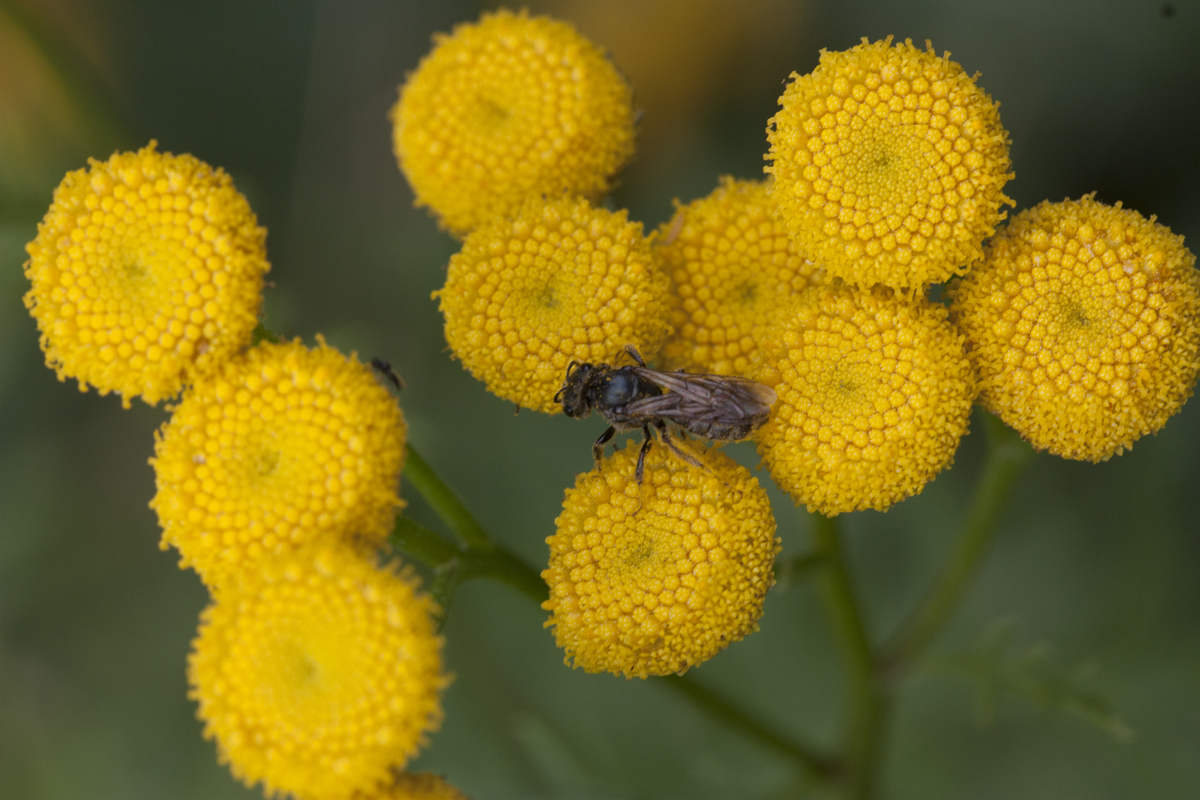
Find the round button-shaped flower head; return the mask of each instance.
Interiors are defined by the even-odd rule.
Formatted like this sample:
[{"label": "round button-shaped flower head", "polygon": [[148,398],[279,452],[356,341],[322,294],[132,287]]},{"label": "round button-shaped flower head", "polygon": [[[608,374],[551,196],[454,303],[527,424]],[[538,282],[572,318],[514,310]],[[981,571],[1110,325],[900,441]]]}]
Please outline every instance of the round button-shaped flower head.
[{"label": "round button-shaped flower head", "polygon": [[1106,206],[1089,195],[1077,201],[1047,202],[1019,214],[989,242],[986,261],[951,288],[953,318],[967,336],[969,356],[981,378],[981,403],[1036,447],[1066,458],[1098,462],[1120,453],[1143,435],[1158,431],[1191,395],[1200,363],[1200,273],[1181,236],[1128,208]]},{"label": "round button-shaped flower head", "polygon": [[898,296],[881,286],[869,291],[845,287],[811,289],[759,337],[761,358],[751,375],[774,388],[779,398],[768,421],[755,435],[759,452],[777,485],[810,510],[827,515],[870,508],[880,510],[917,493],[951,462],[960,438],[967,432],[969,415],[976,393],[976,381],[965,353],[964,339],[949,321],[945,306]]},{"label": "round button-shaped flower head", "polygon": [[68,173],[54,193],[54,199],[27,251],[26,274],[33,284],[24,301],[38,325],[47,363],[61,379],[76,378],[82,391],[90,384],[104,394],[117,391],[126,407],[135,395],[152,404],[179,393],[183,385],[249,344],[260,307],[263,276],[269,268],[265,252],[265,231],[227,174],[188,155],[158,153],[154,142],[136,153],[116,153],[106,162],[91,160],[89,168]]},{"label": "round button-shaped flower head", "polygon": [[556,521],[557,532],[546,540],[550,547],[549,566],[542,574],[551,591],[545,604],[558,646],[565,650],[565,662],[592,672],[608,671],[628,677],[682,673],[756,630],[765,594],[773,582],[773,560],[779,549],[775,522],[766,493],[749,471],[716,450],[702,450],[685,442],[678,445],[706,467],[693,466],[657,443],[648,451],[643,482],[639,486],[634,475],[640,444],[618,450],[590,472],[578,476],[574,488],[567,490],[562,513]]},{"label": "round button-shaped flower head", "polygon": [[690,372],[745,375],[755,348],[752,331],[768,323],[771,313],[795,294],[823,279],[817,266],[805,257],[775,213],[775,204],[764,182],[736,181],[727,175],[710,195],[678,208],[674,217],[659,229],[658,255],[672,283],[669,320],[674,330],[663,344],[662,363],[664,369],[683,369]]},{"label": "round button-shaped flower head", "polygon": [[863,287],[878,283],[902,290],[911,290],[958,275],[982,256],[981,242],[1005,216],[1000,205],[1011,202],[1001,190],[1011,177],[1007,135],[1000,122],[997,106],[953,60],[913,47],[910,40],[892,48],[890,38],[876,43],[866,42],[842,53],[822,51],[818,68],[803,77],[794,73],[768,129],[774,188],[782,217],[810,257],[827,267],[829,275]]},{"label": "round button-shaped flower head", "polygon": [[209,586],[218,586],[239,570],[254,569],[264,555],[292,550],[318,540],[352,540],[375,546],[390,533],[399,506],[397,488],[404,455],[405,423],[394,397],[380,384],[370,368],[328,346],[318,337],[319,346],[310,350],[298,340],[281,344],[261,343],[190,387],[157,437],[155,466],[157,493],[151,502],[163,529],[162,547],[175,546],[181,554],[181,566],[193,566]]},{"label": "round button-shaped flower head", "polygon": [[479,23],[458,25],[451,36],[436,35],[434,49],[409,77],[392,112],[395,153],[419,204],[429,206],[453,235],[461,236],[494,217],[514,215],[525,200],[543,195],[573,194],[597,201],[611,188],[611,179],[634,154],[635,126],[631,89],[605,54],[565,22],[502,11],[481,16]]},{"label": "round button-shaped flower head", "polygon": [[629,222],[625,211],[611,212],[578,199],[562,199],[552,202],[530,201],[515,218],[498,218],[469,234],[460,252],[450,259],[445,287],[432,295],[440,300],[447,342],[462,364],[493,393],[520,406],[553,414],[562,409],[554,400],[571,360],[610,363],[626,345],[634,345],[648,361],[656,358],[667,329],[667,278],[657,267],[640,223]]},{"label": "round button-shaped flower head", "polygon": [[289,792],[304,798],[346,798],[356,791],[371,792],[389,785],[393,768],[402,768],[441,722],[440,692],[448,682],[442,673],[440,637],[436,635],[432,614],[436,608],[409,573],[379,568],[355,550],[338,546],[304,550],[267,559],[221,590],[202,615],[200,629],[188,660],[189,698],[198,701],[205,737],[216,739],[220,761],[248,786],[262,781],[268,794]]}]

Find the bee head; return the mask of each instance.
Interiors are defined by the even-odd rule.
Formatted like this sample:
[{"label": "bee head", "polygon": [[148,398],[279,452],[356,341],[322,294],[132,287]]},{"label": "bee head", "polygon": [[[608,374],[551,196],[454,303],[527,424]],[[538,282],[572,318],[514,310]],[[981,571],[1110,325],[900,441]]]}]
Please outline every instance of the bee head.
[{"label": "bee head", "polygon": [[593,399],[590,395],[591,382],[598,371],[596,367],[591,364],[572,361],[568,368],[564,383],[554,398],[555,402],[561,402],[565,414],[570,417],[576,419],[587,417],[592,411]]}]

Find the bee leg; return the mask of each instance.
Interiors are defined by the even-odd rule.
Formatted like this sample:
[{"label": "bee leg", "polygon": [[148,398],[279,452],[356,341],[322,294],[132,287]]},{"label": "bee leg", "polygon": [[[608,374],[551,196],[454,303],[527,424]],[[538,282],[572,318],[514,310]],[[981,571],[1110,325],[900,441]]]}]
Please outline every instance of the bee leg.
[{"label": "bee leg", "polygon": [[388,361],[378,358],[372,358],[369,365],[374,369],[377,375],[386,380],[394,387],[397,393],[405,389],[406,385],[404,380]]},{"label": "bee leg", "polygon": [[639,366],[645,367],[646,365],[638,350],[632,345],[626,345],[624,350],[628,355],[634,359]]},{"label": "bee leg", "polygon": [[653,439],[648,426],[644,425],[642,429],[645,438],[638,457],[635,472],[636,482],[641,485],[644,475],[644,464],[646,456],[651,446]]},{"label": "bee leg", "polygon": [[599,465],[603,457],[604,449],[605,445],[614,437],[616,431],[614,427],[610,426],[595,442],[593,446],[593,453],[596,466],[599,470]]},{"label": "bee leg", "polygon": [[706,471],[711,472],[711,470],[694,456],[680,448],[673,440],[669,434],[665,424],[659,423],[660,432],[663,442],[673,454],[690,465]]}]

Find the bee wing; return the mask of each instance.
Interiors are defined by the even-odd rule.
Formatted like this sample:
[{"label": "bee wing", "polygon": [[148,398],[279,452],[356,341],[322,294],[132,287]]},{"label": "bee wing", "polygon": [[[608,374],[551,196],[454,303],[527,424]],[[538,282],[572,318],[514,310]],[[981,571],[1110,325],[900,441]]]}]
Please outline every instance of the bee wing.
[{"label": "bee wing", "polygon": [[756,417],[765,418],[777,395],[769,386],[738,376],[663,372],[646,368],[634,367],[636,374],[669,391],[664,394],[635,401],[626,407],[632,414],[661,417],[691,430],[698,419],[719,426],[736,426]]}]

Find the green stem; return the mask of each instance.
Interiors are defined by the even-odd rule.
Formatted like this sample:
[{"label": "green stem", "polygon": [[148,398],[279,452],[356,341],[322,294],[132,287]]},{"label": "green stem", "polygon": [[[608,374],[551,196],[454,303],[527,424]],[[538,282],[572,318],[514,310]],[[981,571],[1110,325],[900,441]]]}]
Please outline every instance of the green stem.
[{"label": "green stem", "polygon": [[834,777],[840,769],[840,764],[836,759],[818,752],[810,746],[796,742],[774,730],[764,722],[757,720],[687,675],[669,675],[661,679],[661,683],[683,694],[706,712],[751,738],[797,761],[813,777],[823,779]]},{"label": "green stem", "polygon": [[463,556],[463,577],[488,577],[502,582],[540,604],[549,598],[549,590],[540,573],[513,554],[500,546],[496,546],[490,551],[468,550]]},{"label": "green stem", "polygon": [[[398,517],[390,541],[393,546],[434,569],[435,598],[445,610],[459,582],[476,577],[489,577],[500,581],[540,604],[548,598],[548,588],[539,573],[503,547],[495,544],[449,488],[409,445],[404,470],[405,478],[430,504],[438,514],[459,536],[463,543],[459,547],[407,517]],[[804,745],[793,742],[693,681],[683,677],[668,677],[666,683],[686,695],[707,711],[743,733],[795,759],[813,776],[826,779],[836,776],[841,763]]]},{"label": "green stem", "polygon": [[802,579],[817,571],[824,563],[824,555],[818,552],[802,553],[786,559],[780,558],[775,565],[775,573],[776,585],[780,588],[785,589]]},{"label": "green stem", "polygon": [[[458,547],[434,532],[407,517],[399,516],[389,541],[394,547],[435,570],[431,593],[444,611],[438,625],[445,620],[445,611],[457,587],[462,581],[476,577],[488,577],[501,581],[539,604],[548,599],[548,587],[537,572],[503,547],[496,545],[487,550]],[[665,682],[687,696],[710,713],[747,735],[797,760],[814,777],[827,778],[835,774],[839,766],[835,760],[819,754],[812,748],[793,742],[691,680],[681,677],[671,677]]]},{"label": "green stem", "polygon": [[851,585],[843,554],[836,519],[818,514],[811,515],[816,549],[823,557],[824,565],[820,582],[820,588],[829,617],[848,665],[850,712],[845,774],[848,796],[854,800],[865,800],[873,795],[882,740],[883,724],[887,709],[887,699],[875,671],[875,661],[861,611]]},{"label": "green stem", "polygon": [[1015,482],[1032,457],[1033,451],[1019,436],[989,413],[984,419],[988,448],[987,459],[956,549],[945,569],[916,609],[884,648],[879,667],[881,674],[892,681],[927,648],[959,605],[970,579],[975,573],[995,534],[1001,514]]},{"label": "green stem", "polygon": [[403,472],[404,477],[423,497],[438,515],[459,538],[464,545],[475,550],[490,550],[495,546],[487,534],[454,493],[410,444],[406,446],[406,456]]},{"label": "green stem", "polygon": [[415,559],[435,569],[459,557],[463,553],[460,549],[436,533],[405,516],[399,516],[396,520],[395,526],[390,538],[392,546],[405,552]]},{"label": "green stem", "polygon": [[435,598],[443,607],[447,604],[456,586],[463,580],[474,577],[487,577],[499,580],[539,603],[548,599],[548,589],[538,572],[502,546],[493,545],[487,550],[458,547],[432,531],[407,517],[399,516],[390,539],[392,546],[436,570],[435,588],[442,587],[439,592],[434,590]]}]

